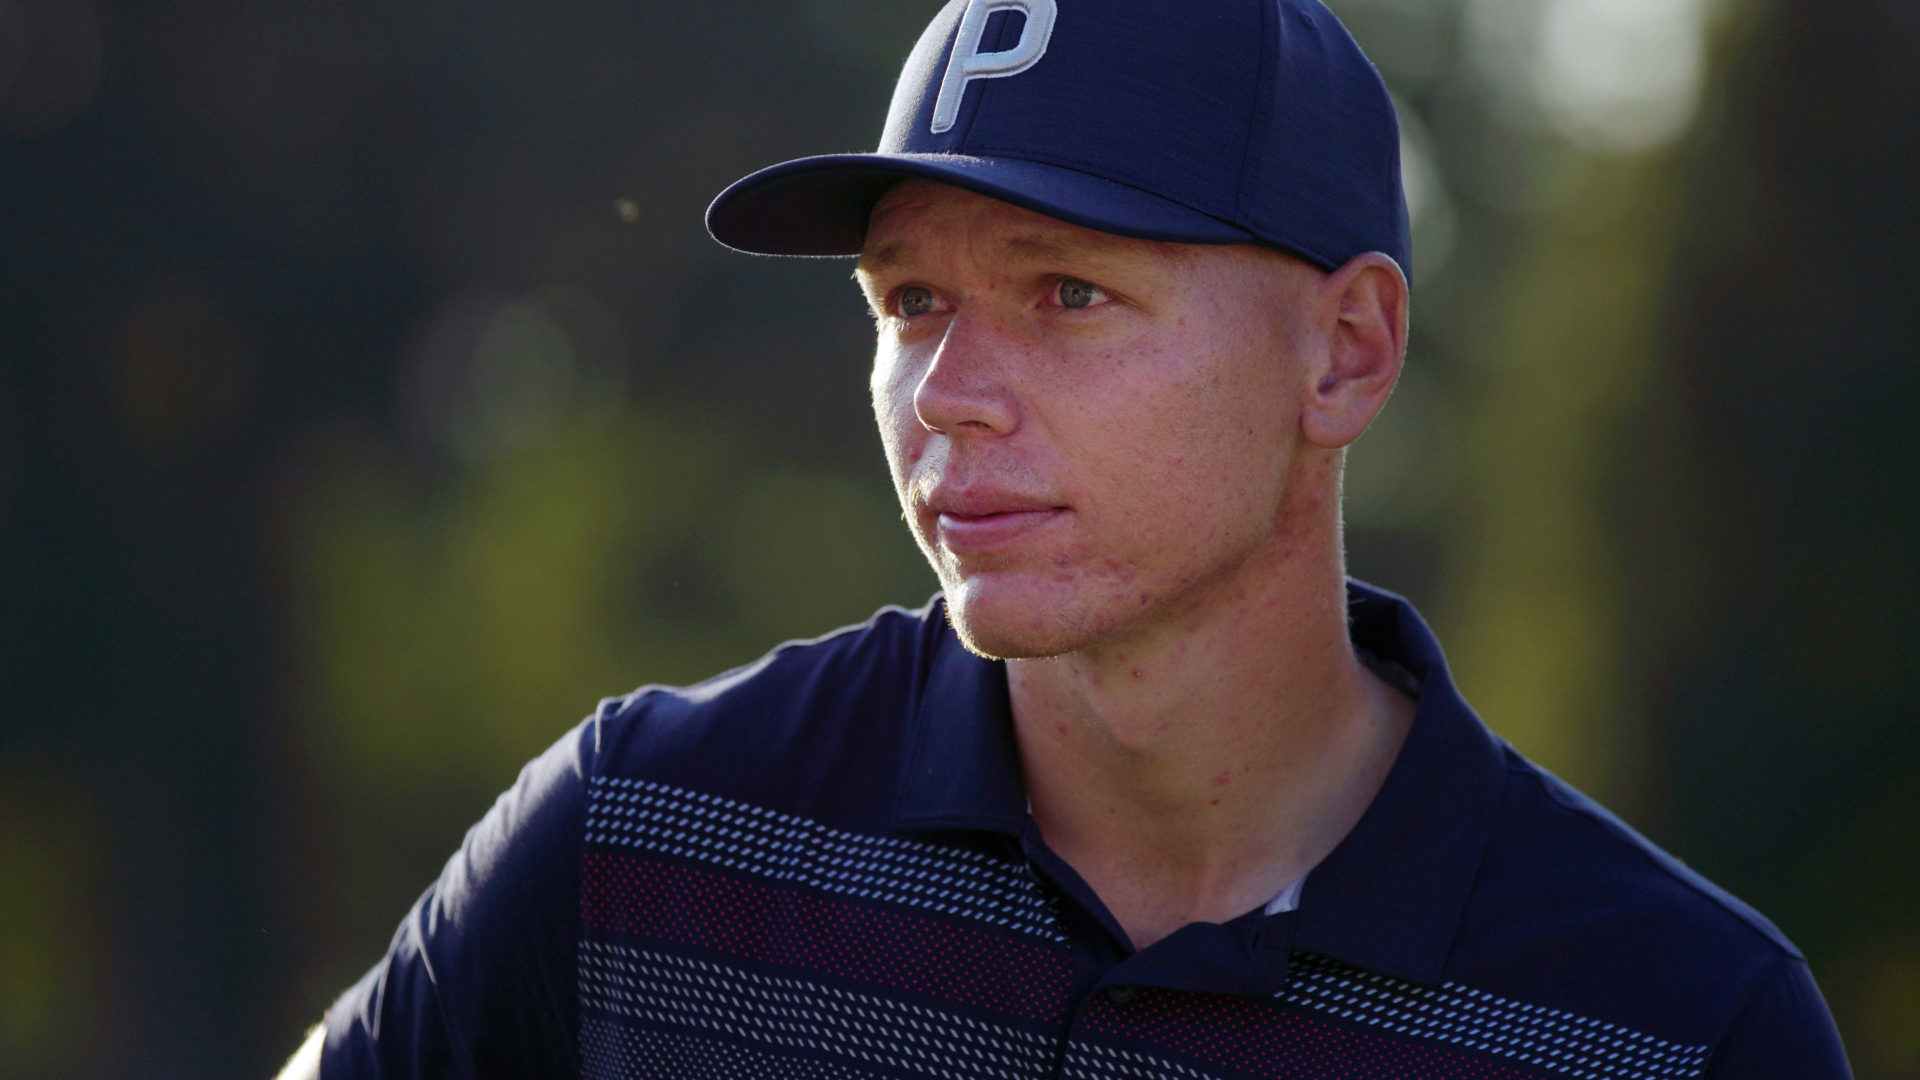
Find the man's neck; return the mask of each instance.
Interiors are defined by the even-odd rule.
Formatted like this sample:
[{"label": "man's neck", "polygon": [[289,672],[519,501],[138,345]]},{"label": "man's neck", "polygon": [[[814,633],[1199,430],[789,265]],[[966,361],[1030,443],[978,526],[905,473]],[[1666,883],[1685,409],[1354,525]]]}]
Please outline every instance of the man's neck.
[{"label": "man's neck", "polygon": [[1282,552],[1254,561],[1150,630],[1125,641],[1046,660],[1012,661],[1007,668],[1015,723],[1033,814],[1045,840],[1094,888],[1139,949],[1192,921],[1223,922],[1265,904],[1329,853],[1359,819],[1386,775],[1411,720],[1413,705],[1360,664],[1348,637],[1345,594],[1335,538],[1316,563]]}]

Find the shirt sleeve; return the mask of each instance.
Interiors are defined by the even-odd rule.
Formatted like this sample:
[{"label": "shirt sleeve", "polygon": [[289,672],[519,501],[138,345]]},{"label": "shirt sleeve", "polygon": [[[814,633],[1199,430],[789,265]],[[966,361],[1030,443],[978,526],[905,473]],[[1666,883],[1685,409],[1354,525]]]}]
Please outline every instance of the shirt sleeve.
[{"label": "shirt sleeve", "polygon": [[578,1067],[576,971],[585,796],[596,726],[589,720],[524,768],[515,785],[498,799],[401,923],[384,958],[328,1010],[321,1080],[576,1076]]},{"label": "shirt sleeve", "polygon": [[1714,1080],[1847,1080],[1853,1076],[1831,1016],[1804,960],[1795,957],[1785,961],[1780,971],[1758,995],[1715,1050],[1706,1075]]}]

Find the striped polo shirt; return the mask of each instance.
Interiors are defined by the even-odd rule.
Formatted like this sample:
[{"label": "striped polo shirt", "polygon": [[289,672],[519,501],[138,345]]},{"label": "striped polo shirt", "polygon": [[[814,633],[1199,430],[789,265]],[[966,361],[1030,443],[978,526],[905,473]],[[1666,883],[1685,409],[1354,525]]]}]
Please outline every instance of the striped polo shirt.
[{"label": "striped polo shirt", "polygon": [[917,613],[888,608],[860,627],[779,649],[755,664],[687,689],[651,687],[612,701],[522,773],[403,922],[385,958],[330,1009],[322,1076],[880,1080],[884,1078],[1309,1078],[1662,1080],[1847,1076],[1844,1056],[1802,956],[1766,921],[1489,734],[1456,692],[1432,634],[1406,601],[1356,583],[1349,590],[1352,636],[1361,653],[1403,678],[1420,703],[1408,737],[1382,789],[1353,831],[1301,884],[1296,905],[1272,904],[1222,924],[1194,923],[1137,952],[1098,897],[1043,841],[1027,812],[1002,666],[964,651],[937,601]]}]

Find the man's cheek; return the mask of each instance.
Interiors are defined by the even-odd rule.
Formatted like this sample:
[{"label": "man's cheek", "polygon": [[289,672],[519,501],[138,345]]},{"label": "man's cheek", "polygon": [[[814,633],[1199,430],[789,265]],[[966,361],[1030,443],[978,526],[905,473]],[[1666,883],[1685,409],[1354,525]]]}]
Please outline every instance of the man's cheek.
[{"label": "man's cheek", "polygon": [[897,368],[885,373],[876,373],[873,386],[873,406],[882,436],[890,442],[901,440],[913,429],[919,426],[913,403],[913,381]]}]

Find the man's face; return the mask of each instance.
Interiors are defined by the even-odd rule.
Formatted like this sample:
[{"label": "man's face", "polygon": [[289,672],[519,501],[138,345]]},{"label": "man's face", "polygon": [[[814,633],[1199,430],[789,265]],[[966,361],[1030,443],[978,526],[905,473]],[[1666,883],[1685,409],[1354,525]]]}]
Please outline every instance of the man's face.
[{"label": "man's face", "polygon": [[857,276],[877,317],[878,342],[871,388],[880,432],[906,517],[947,592],[950,616],[966,644],[987,656],[1037,657],[1114,644],[1237,590],[1251,556],[1286,541],[1276,524],[1298,440],[1299,386],[1293,292],[1315,270],[1287,257],[1253,248],[1155,243],[1094,232],[946,185],[910,180],[893,188],[874,209]]}]

